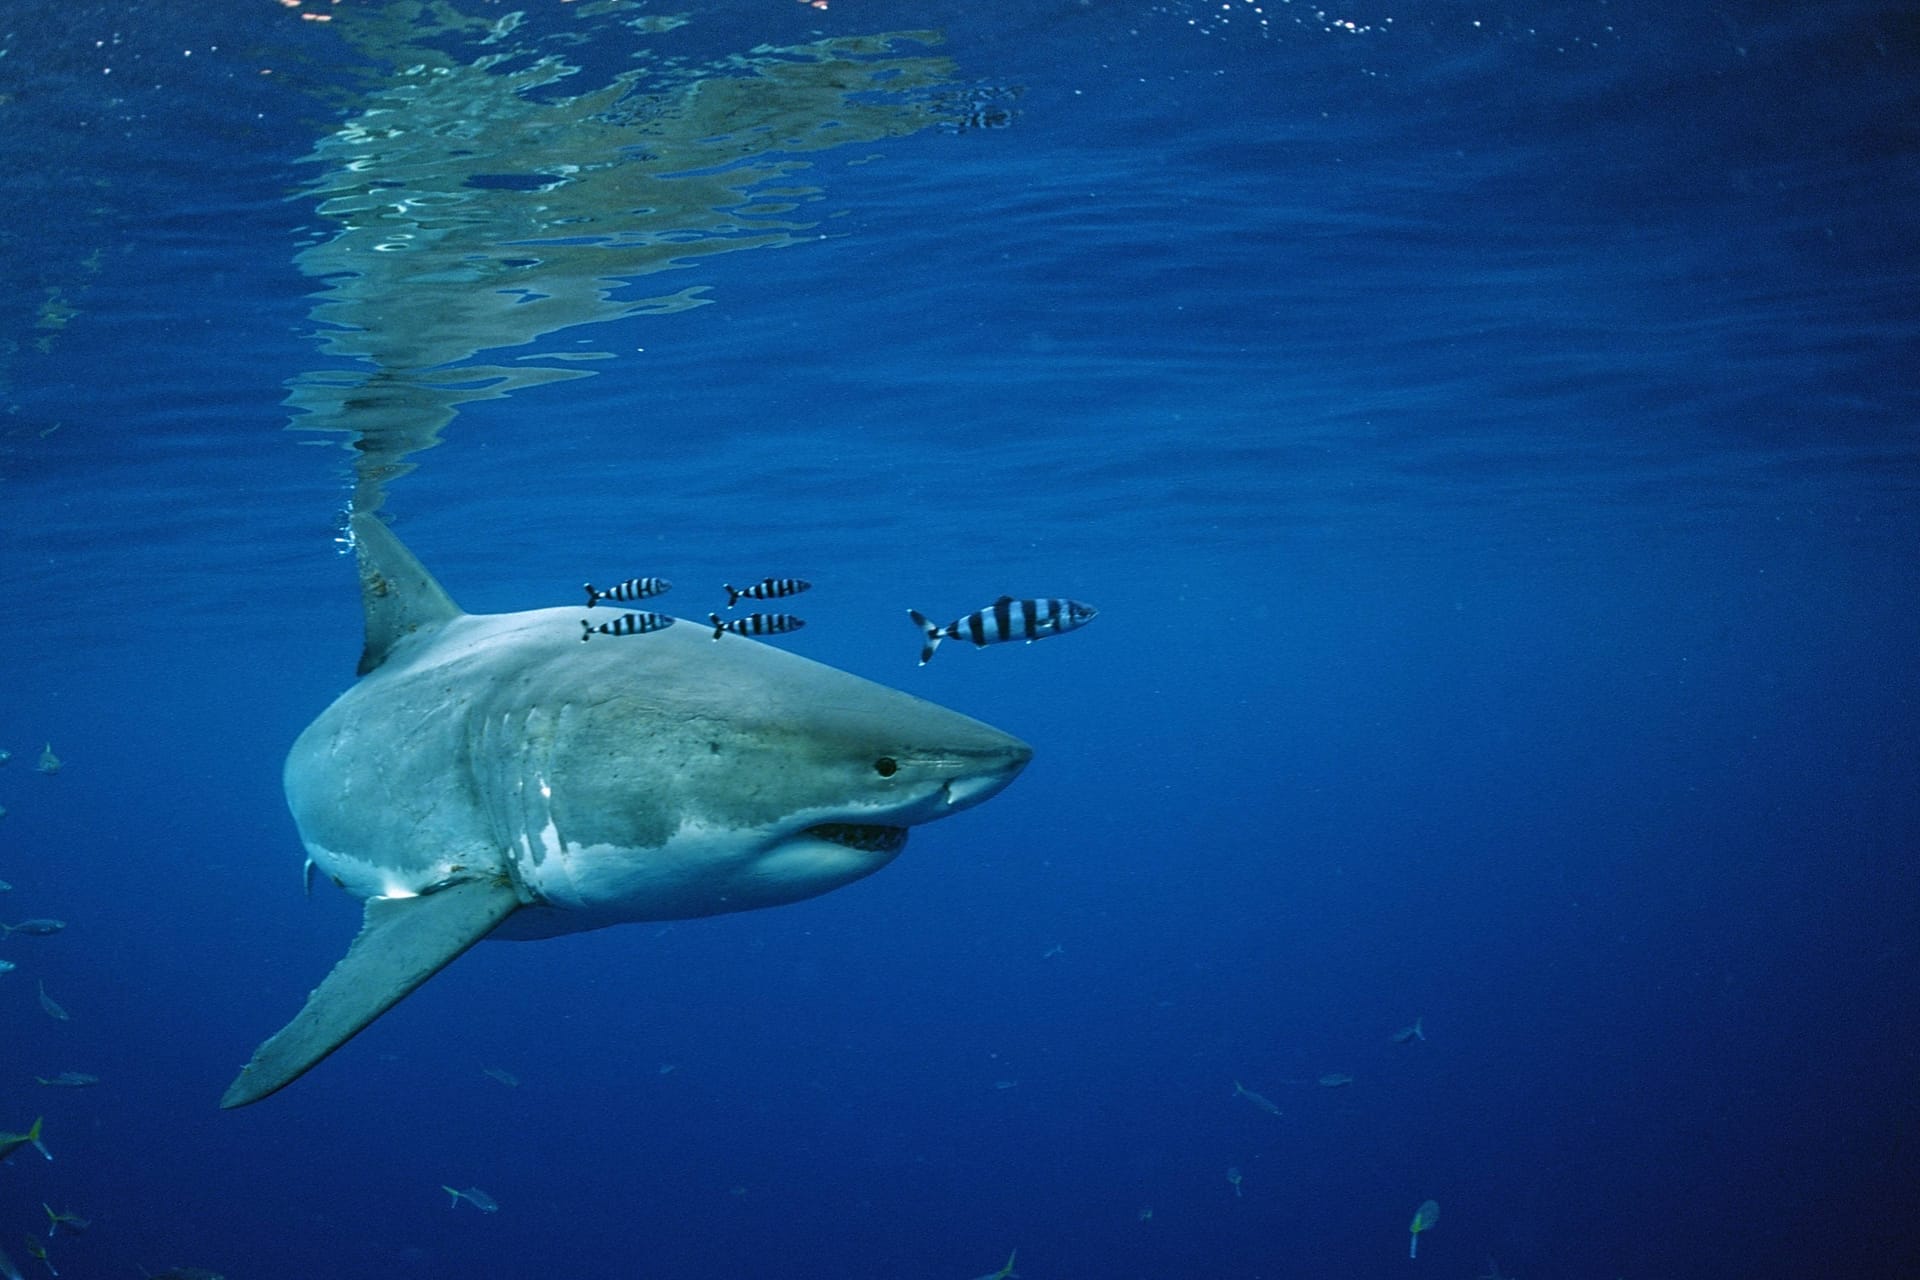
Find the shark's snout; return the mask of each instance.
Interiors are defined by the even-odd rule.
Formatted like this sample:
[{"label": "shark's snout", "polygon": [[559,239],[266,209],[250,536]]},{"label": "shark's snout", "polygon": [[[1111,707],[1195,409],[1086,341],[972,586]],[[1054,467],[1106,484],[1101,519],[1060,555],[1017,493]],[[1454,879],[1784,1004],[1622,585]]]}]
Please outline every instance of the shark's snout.
[{"label": "shark's snout", "polygon": [[980,753],[968,761],[966,771],[948,781],[944,789],[945,804],[952,810],[967,808],[991,798],[1012,782],[1031,760],[1033,753],[1031,746],[1017,739],[1006,737],[1005,744],[990,751]]},{"label": "shark's snout", "polygon": [[923,821],[955,814],[1003,792],[1033,757],[1033,749],[1015,737],[993,729],[993,739],[984,743],[973,743],[963,750],[956,750],[941,762],[941,771],[947,774]]}]

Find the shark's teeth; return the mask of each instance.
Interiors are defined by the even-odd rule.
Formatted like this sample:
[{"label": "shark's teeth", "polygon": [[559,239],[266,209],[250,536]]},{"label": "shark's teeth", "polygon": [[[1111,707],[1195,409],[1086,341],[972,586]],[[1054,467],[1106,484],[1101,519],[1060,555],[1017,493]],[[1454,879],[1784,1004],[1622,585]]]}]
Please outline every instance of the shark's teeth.
[{"label": "shark's teeth", "polygon": [[807,828],[803,834],[866,852],[883,853],[897,853],[906,843],[908,830],[903,827],[864,824],[826,823]]}]

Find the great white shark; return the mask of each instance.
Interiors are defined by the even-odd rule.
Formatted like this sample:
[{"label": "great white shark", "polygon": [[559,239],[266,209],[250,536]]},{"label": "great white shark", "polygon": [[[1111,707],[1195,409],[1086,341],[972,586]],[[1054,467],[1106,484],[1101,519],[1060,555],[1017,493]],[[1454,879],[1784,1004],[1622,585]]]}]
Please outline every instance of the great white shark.
[{"label": "great white shark", "polygon": [[1008,785],[1032,756],[1027,743],[962,714],[741,636],[715,638],[696,621],[645,634],[581,643],[580,606],[488,615],[464,613],[382,521],[364,512],[351,517],[367,631],[358,680],[297,737],[284,768],[285,793],[312,866],[366,903],[362,930],[293,1020],[259,1047],[222,1098],[223,1108],[246,1106],[289,1084],[482,938],[542,938],[629,922],[690,918],[781,905],[825,893],[878,871],[903,849],[908,829],[981,803]]}]

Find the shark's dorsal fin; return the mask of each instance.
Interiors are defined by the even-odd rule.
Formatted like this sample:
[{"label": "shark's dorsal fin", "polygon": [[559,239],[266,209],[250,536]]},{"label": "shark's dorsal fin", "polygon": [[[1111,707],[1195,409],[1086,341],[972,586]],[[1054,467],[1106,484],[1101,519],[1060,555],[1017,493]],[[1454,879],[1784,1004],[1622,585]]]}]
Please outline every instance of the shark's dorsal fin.
[{"label": "shark's dorsal fin", "polygon": [[397,642],[425,628],[434,627],[463,615],[441,586],[385,524],[369,513],[355,513],[348,522],[357,554],[365,617],[365,645],[357,670],[362,676],[379,667]]},{"label": "shark's dorsal fin", "polygon": [[313,992],[294,1019],[259,1047],[222,1098],[222,1108],[246,1106],[276,1091],[304,1073],[485,936],[522,904],[510,883],[490,878],[452,884],[434,892],[410,898],[374,898],[367,901],[363,927],[344,957]]}]

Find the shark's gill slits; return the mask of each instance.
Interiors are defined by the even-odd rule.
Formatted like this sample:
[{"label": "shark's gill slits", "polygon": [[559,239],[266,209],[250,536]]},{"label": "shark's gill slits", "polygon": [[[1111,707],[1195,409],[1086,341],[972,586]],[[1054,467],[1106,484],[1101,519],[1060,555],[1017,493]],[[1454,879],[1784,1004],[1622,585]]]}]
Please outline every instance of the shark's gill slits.
[{"label": "shark's gill slits", "polygon": [[883,853],[896,853],[905,846],[908,835],[907,828],[880,825],[828,823],[807,828],[804,834],[866,852]]}]

